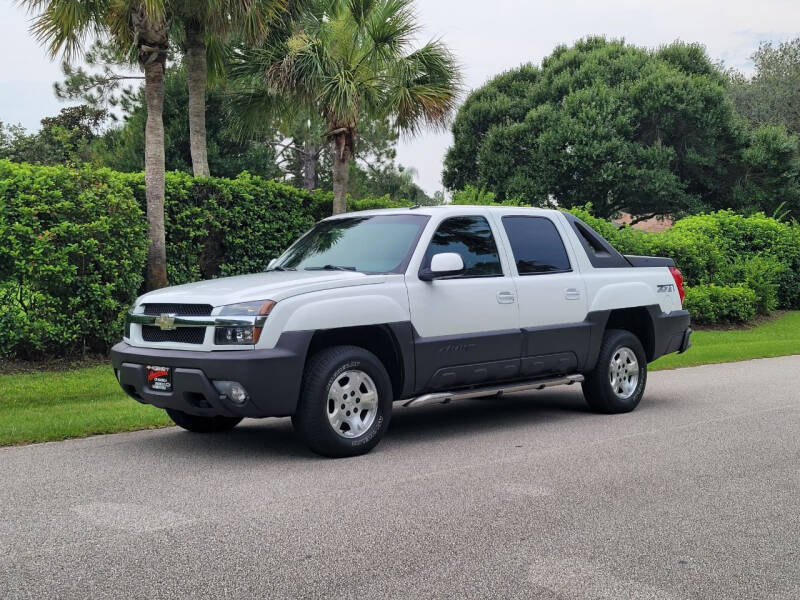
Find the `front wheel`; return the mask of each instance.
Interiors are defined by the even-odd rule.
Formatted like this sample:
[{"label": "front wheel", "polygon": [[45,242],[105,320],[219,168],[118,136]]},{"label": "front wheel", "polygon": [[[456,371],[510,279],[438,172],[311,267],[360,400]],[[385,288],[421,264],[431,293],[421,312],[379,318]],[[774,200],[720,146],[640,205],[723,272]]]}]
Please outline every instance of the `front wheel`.
[{"label": "front wheel", "polygon": [[391,381],[381,361],[371,352],[357,346],[337,346],[320,351],[311,358],[305,371],[300,401],[296,413],[292,417],[293,426],[305,443],[316,453],[331,457],[347,457],[366,453],[379,442],[390,421],[393,401]]},{"label": "front wheel", "polygon": [[582,385],[584,397],[593,411],[610,414],[629,412],[636,408],[644,393],[647,376],[647,365],[645,352],[639,339],[628,330],[609,330],[605,333],[595,369],[587,375]]},{"label": "front wheel", "polygon": [[172,409],[165,409],[168,415],[175,424],[186,430],[197,433],[211,433],[227,431],[235,427],[242,419],[237,417],[213,416],[199,416]]}]

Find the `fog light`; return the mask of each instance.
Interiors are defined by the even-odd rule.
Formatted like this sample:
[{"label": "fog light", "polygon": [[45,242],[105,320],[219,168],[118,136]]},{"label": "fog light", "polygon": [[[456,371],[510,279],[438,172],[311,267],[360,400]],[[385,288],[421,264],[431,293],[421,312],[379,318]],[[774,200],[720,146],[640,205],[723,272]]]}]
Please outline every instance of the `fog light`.
[{"label": "fog light", "polygon": [[215,387],[222,396],[227,399],[238,405],[244,404],[249,398],[249,396],[246,390],[240,383],[232,381],[214,381],[213,383]]}]

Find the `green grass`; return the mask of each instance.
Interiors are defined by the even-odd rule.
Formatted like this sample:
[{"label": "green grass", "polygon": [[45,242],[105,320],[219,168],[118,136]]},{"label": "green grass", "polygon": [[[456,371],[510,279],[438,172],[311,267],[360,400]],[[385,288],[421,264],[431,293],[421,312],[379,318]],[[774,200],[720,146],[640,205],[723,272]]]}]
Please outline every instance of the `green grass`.
[{"label": "green grass", "polygon": [[[167,426],[172,423],[162,410],[140,404],[127,397],[119,388],[110,366],[96,366],[67,371],[12,375],[0,375],[0,445],[7,445],[58,440],[69,438]],[[651,365],[652,370],[665,369],[793,354],[800,354],[800,312],[791,312],[752,328],[726,331],[708,330],[695,332],[692,337],[693,346],[683,355],[674,354],[663,357]]]},{"label": "green grass", "polygon": [[788,312],[757,326],[745,329],[729,330],[711,330],[695,331],[692,335],[692,347],[683,354],[672,354],[664,356],[651,364],[650,370],[670,369],[714,363],[732,362],[750,359],[800,354],[800,311]]},{"label": "green grass", "polygon": [[166,426],[172,423],[163,410],[137,403],[122,392],[114,376],[110,365],[77,369],[72,371],[9,375],[0,375],[0,446],[57,440],[100,434]]}]

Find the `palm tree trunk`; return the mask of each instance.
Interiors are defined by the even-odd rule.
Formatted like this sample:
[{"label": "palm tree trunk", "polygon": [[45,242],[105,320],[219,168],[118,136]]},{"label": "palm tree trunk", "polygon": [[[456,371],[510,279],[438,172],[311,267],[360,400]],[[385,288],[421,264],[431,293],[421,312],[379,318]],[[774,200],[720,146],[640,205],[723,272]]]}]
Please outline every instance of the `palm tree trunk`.
[{"label": "palm tree trunk", "polygon": [[164,214],[165,182],[165,163],[163,113],[164,89],[164,61],[154,60],[144,65],[145,79],[145,95],[147,111],[147,117],[145,133],[145,184],[149,241],[146,289],[151,290],[167,286]]},{"label": "palm tree trunk", "polygon": [[188,105],[190,144],[190,149],[194,176],[210,176],[207,154],[206,129],[205,114],[206,110],[205,101],[207,82],[207,70],[206,47],[204,36],[197,26],[192,23],[187,23],[185,30],[187,43],[186,52],[187,78],[187,84],[189,96]]},{"label": "palm tree trunk", "polygon": [[317,186],[316,164],[319,156],[319,150],[317,146],[311,144],[307,139],[303,147],[302,161],[303,187],[309,191],[313,191]]},{"label": "palm tree trunk", "polygon": [[333,187],[334,195],[332,212],[334,215],[346,212],[347,208],[347,195],[349,180],[349,165],[351,153],[348,133],[339,133],[334,136],[333,155]]}]

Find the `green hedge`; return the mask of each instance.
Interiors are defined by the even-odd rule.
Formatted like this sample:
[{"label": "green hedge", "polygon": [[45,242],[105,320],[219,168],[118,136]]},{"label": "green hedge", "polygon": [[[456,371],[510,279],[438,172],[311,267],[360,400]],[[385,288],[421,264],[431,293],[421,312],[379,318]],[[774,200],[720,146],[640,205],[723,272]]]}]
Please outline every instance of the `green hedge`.
[{"label": "green hedge", "polygon": [[[172,285],[209,278],[247,273],[263,270],[268,262],[277,256],[317,220],[313,215],[318,201],[316,195],[282,184],[244,173],[233,179],[217,178],[195,178],[185,173],[171,172],[166,175],[165,222],[167,243],[168,277]],[[143,210],[146,206],[143,174],[125,174],[121,175],[132,189]]]},{"label": "green hedge", "polygon": [[57,353],[61,354],[104,350],[120,337],[123,313],[142,285],[147,243],[145,220],[130,188],[119,174],[106,169],[44,167],[0,161],[0,354],[28,358]]},{"label": "green hedge", "polygon": [[[800,225],[781,222],[760,213],[748,217],[725,211],[687,217],[676,222],[672,228],[660,233],[646,233],[627,227],[618,228],[609,222],[592,217],[587,210],[571,210],[607,237],[617,249],[626,254],[637,254],[672,257],[684,275],[688,293],[693,288],[700,288],[691,300],[697,302],[699,319],[705,322],[740,321],[750,319],[750,308],[740,310],[741,305],[750,304],[749,299],[741,299],[740,307],[729,311],[725,304],[733,298],[741,298],[738,290],[745,288],[754,294],[753,309],[755,314],[767,315],[776,309],[800,309]],[[718,288],[729,288],[734,290],[732,297]],[[706,309],[709,302],[715,304],[710,310]]]},{"label": "green hedge", "polygon": [[[142,290],[147,246],[143,174],[125,174],[103,169],[34,166],[0,161],[0,356],[32,358],[106,350],[121,337],[124,312]],[[320,196],[244,173],[234,179],[192,177],[181,173],[167,173],[165,211],[169,283],[174,284],[215,277],[260,271],[314,223]]]},{"label": "green hedge", "polygon": [[[120,337],[123,313],[141,290],[147,247],[143,174],[122,174],[105,169],[30,166],[0,160],[0,355],[28,358],[106,349]],[[800,308],[800,226],[782,223],[761,214],[745,217],[726,211],[684,218],[664,233],[649,234],[593,218],[586,210],[573,210],[625,253],[673,257],[687,278],[687,306],[698,322],[745,321],[778,308]],[[331,193],[310,193],[244,173],[233,179],[192,177],[182,173],[166,174],[166,214],[168,273],[170,284],[258,271],[315,222],[331,213]],[[350,210],[408,206],[381,198],[351,201]]]},{"label": "green hedge", "polygon": [[743,323],[752,319],[756,315],[757,301],[755,292],[748,288],[740,286],[725,287],[712,284],[703,284],[687,288],[684,306],[691,314],[694,323],[709,324],[726,322],[733,323]]}]

